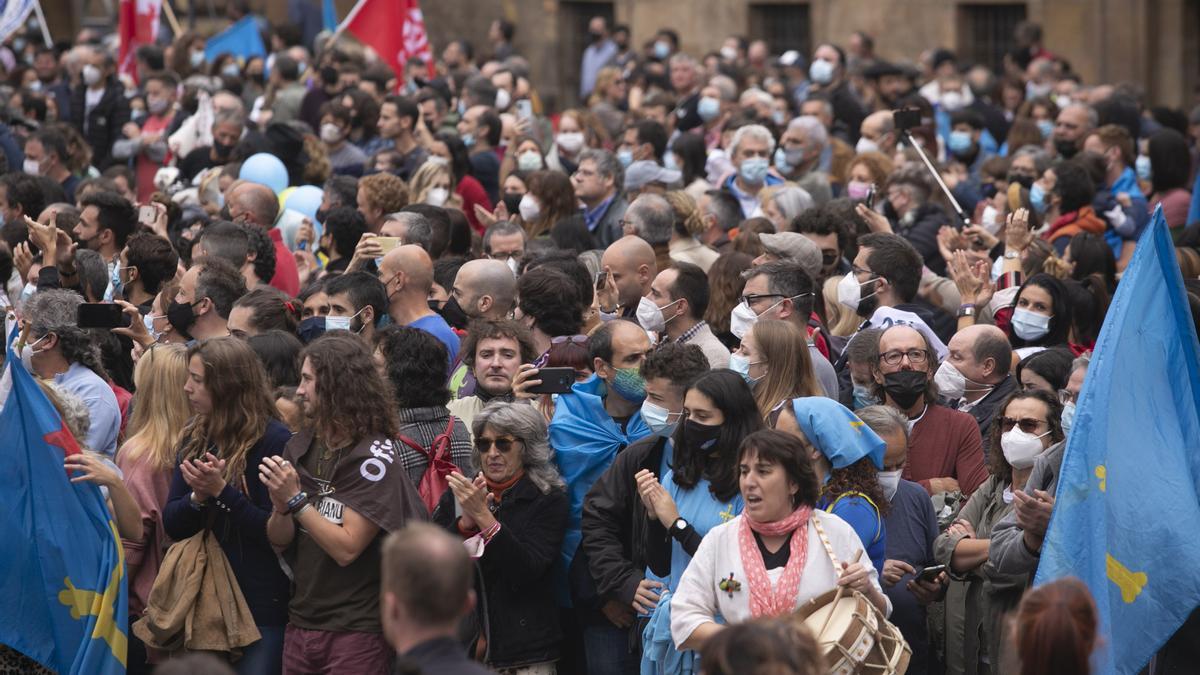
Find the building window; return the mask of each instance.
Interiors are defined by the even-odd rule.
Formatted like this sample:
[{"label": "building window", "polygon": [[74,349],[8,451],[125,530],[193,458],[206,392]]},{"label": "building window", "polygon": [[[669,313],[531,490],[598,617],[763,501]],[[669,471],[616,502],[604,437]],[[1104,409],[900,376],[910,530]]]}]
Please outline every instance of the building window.
[{"label": "building window", "polygon": [[1005,54],[1015,46],[1014,33],[1016,26],[1026,18],[1027,10],[1025,4],[1012,3],[1008,4],[965,4],[959,6],[959,61],[985,64],[997,73],[1002,69]]},{"label": "building window", "polygon": [[788,50],[796,50],[807,59],[812,50],[810,8],[808,4],[750,4],[749,9],[749,26],[751,39],[761,39],[767,42],[770,54],[780,54]]}]

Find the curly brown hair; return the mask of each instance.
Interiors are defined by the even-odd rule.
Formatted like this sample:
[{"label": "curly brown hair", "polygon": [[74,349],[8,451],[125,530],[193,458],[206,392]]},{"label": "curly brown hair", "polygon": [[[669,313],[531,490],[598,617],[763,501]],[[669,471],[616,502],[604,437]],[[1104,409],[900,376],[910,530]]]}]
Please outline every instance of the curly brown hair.
[{"label": "curly brown hair", "polygon": [[750,268],[753,258],[744,253],[729,250],[716,259],[708,273],[710,293],[709,303],[704,318],[715,333],[729,332],[730,326],[730,314],[738,302],[746,282],[741,273]]},{"label": "curly brown hair", "polygon": [[277,416],[267,375],[256,354],[244,340],[230,337],[222,337],[202,341],[188,348],[187,358],[199,357],[204,367],[204,386],[212,401],[212,412],[191,418],[181,434],[181,448],[179,459],[197,459],[209,452],[226,461],[225,481],[240,486],[246,467],[246,455],[265,433],[268,422]]},{"label": "curly brown hair", "polygon": [[999,406],[988,435],[988,467],[991,473],[1007,485],[1012,481],[1012,467],[1006,459],[1001,446],[1001,438],[1003,434],[1001,419],[1005,414],[1009,405],[1016,400],[1034,399],[1044,404],[1047,408],[1047,417],[1052,445],[1066,438],[1061,426],[1062,405],[1056,396],[1041,390],[1015,391],[1004,400]]},{"label": "curly brown hair", "polygon": [[396,212],[408,205],[409,201],[409,192],[406,183],[398,177],[388,173],[377,173],[362,178],[359,182],[359,186],[365,193],[368,206],[388,214]]},{"label": "curly brown hair", "polygon": [[335,332],[326,334],[309,344],[301,353],[299,359],[301,363],[310,362],[316,377],[316,399],[315,413],[310,420],[311,427],[328,442],[332,438],[349,438],[352,446],[368,436],[379,435],[394,438],[398,432],[397,410],[392,390],[377,369],[370,351],[362,339],[352,334]]},{"label": "curly brown hair", "polygon": [[890,508],[890,503],[878,482],[877,469],[870,457],[863,457],[849,466],[839,469],[832,469],[829,480],[823,490],[823,496],[827,496],[831,505],[839,496],[856,494],[865,495],[877,508],[881,517],[886,516]]}]

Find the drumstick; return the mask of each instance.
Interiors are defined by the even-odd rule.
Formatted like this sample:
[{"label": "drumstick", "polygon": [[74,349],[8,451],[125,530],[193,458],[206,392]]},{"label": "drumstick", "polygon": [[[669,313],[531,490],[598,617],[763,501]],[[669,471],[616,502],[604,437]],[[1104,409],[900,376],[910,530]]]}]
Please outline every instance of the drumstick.
[{"label": "drumstick", "polygon": [[[840,600],[847,587],[838,585],[833,601],[828,605],[830,610],[821,628],[815,635],[819,636],[823,635],[826,628],[831,620],[834,613],[834,608]],[[862,558],[863,549],[860,548],[853,561],[856,563]]]}]

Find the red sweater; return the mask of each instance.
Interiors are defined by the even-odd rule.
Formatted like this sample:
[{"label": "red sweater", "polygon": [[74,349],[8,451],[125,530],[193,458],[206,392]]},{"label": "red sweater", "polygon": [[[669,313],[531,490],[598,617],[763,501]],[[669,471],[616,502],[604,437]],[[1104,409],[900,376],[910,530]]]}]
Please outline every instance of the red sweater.
[{"label": "red sweater", "polygon": [[930,479],[949,477],[957,479],[963,495],[969,495],[990,476],[984,465],[982,442],[978,424],[969,414],[938,405],[930,405],[921,419],[913,426],[910,436],[907,461],[903,475],[905,479],[920,483],[926,490],[930,492]]},{"label": "red sweater", "polygon": [[276,256],[275,274],[269,282],[271,286],[286,293],[290,297],[296,297],[300,291],[299,284],[298,269],[292,253],[283,242],[281,231],[277,228],[272,228],[267,232],[274,245]]}]

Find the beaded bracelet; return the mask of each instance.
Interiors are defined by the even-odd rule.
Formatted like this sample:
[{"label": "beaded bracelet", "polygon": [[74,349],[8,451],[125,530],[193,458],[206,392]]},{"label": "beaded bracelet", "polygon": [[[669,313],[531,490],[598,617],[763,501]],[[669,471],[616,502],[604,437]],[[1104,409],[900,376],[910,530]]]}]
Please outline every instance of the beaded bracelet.
[{"label": "beaded bracelet", "polygon": [[286,514],[291,515],[301,508],[301,506],[307,504],[308,496],[306,492],[301,491],[287,501]]}]

